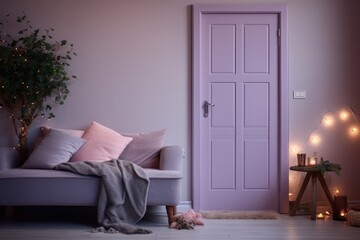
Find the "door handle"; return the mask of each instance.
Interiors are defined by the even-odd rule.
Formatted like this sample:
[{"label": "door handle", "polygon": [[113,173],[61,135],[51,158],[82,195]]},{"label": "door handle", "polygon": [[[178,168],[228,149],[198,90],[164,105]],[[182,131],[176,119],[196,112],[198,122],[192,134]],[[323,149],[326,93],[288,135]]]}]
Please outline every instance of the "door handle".
[{"label": "door handle", "polygon": [[209,114],[209,106],[212,107],[213,107],[216,105],[208,102],[209,101],[204,101],[203,105],[204,111],[204,117],[207,118]]}]

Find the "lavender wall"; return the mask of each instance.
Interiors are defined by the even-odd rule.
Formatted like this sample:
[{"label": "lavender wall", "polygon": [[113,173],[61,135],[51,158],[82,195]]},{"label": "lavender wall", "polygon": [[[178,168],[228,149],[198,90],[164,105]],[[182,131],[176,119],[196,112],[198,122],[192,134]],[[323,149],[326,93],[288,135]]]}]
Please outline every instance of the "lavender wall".
[{"label": "lavender wall", "polygon": [[[54,37],[60,39],[64,38],[74,43],[78,54],[68,71],[81,79],[70,86],[71,93],[64,106],[57,107],[55,112],[58,117],[44,124],[65,128],[85,128],[93,119],[120,132],[148,131],[163,128],[167,128],[166,143],[185,145],[188,155],[184,168],[184,185],[181,200],[191,200],[191,85],[191,4],[200,3],[260,3],[281,2],[288,3],[289,43],[289,95],[295,89],[307,90],[307,99],[301,100],[290,99],[290,145],[302,145],[321,120],[322,114],[349,105],[360,112],[360,99],[357,94],[360,84],[358,71],[360,50],[359,48],[360,36],[357,30],[360,19],[355,12],[360,6],[358,0],[252,0],[172,0],[103,0],[52,1],[42,0],[0,0],[0,16],[10,13],[16,16],[25,10],[35,26],[43,28],[54,27],[55,31]],[[360,191],[356,185],[357,171],[360,167],[359,139],[339,138],[335,135],[332,142],[315,149],[332,161],[340,162],[344,169],[341,177],[329,176],[332,186],[339,185],[351,200],[360,200]],[[12,144],[15,140],[9,141],[10,130],[8,118],[0,111],[0,147]],[[300,182],[300,175],[290,173],[290,191],[295,192]],[[314,148],[306,145],[303,150],[312,152]],[[294,155],[290,154],[290,164],[294,164]]]}]

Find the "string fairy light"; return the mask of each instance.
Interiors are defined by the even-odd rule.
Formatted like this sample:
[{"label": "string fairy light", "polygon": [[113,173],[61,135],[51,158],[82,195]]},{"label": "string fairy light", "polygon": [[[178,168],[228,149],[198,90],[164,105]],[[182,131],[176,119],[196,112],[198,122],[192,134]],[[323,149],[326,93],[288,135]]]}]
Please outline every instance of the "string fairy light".
[{"label": "string fairy light", "polygon": [[[322,138],[326,139],[326,137],[320,135],[321,131],[319,131],[322,126],[327,128],[332,127],[339,123],[339,121],[344,123],[347,127],[345,129],[349,138],[356,138],[360,137],[360,123],[359,119],[360,114],[354,110],[351,106],[346,106],[337,111],[326,112],[320,119],[319,125],[309,134],[305,141],[302,145],[296,143],[289,146],[289,151],[296,158],[290,157],[290,159],[294,159],[294,165],[298,164],[297,163],[297,154],[302,152],[308,144],[315,146],[320,145]],[[295,189],[300,187],[300,172],[292,172],[289,175],[289,186],[292,192]],[[339,195],[340,191],[338,187],[330,188],[334,189],[332,193],[336,196]],[[292,196],[291,191],[289,194],[289,201]],[[325,212],[326,215],[329,215],[329,212]],[[353,116],[353,120],[349,119]],[[298,181],[295,180],[297,177]]]},{"label": "string fairy light", "polygon": [[341,120],[345,121],[349,118],[349,114],[347,110],[341,110],[340,114],[339,115]]},{"label": "string fairy light", "polygon": [[359,123],[358,125],[353,125],[347,129],[351,137],[355,137],[360,135],[360,125],[359,116],[360,116],[352,107],[348,106],[336,111],[334,111],[328,112],[322,115],[321,120],[318,127],[312,131],[310,135],[306,138],[306,140],[302,146],[300,148],[299,146],[295,144],[290,147],[291,153],[295,154],[299,153],[308,143],[310,143],[315,146],[320,144],[321,140],[321,136],[317,134],[317,133],[321,126],[330,127],[330,126],[334,126],[337,118],[338,118],[342,121],[345,122],[352,116],[354,117],[355,121]]},{"label": "string fairy light", "polygon": [[326,115],[323,117],[323,122],[325,126],[329,126],[327,127],[333,126],[334,122],[334,120],[332,116]]},{"label": "string fairy light", "polygon": [[354,126],[350,128],[350,135],[353,136],[357,136],[359,133],[359,131],[357,127],[355,126]]},{"label": "string fairy light", "polygon": [[312,144],[314,145],[318,145],[320,143],[321,139],[318,135],[312,134],[314,135],[311,135],[310,139]]}]

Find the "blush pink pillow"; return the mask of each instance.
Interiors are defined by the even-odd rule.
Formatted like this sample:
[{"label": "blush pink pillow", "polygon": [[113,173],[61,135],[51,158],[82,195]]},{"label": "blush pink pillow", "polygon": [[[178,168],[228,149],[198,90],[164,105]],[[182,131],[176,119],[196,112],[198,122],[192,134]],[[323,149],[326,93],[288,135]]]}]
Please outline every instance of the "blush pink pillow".
[{"label": "blush pink pillow", "polygon": [[90,126],[84,133],[82,138],[88,141],[74,154],[70,160],[72,162],[84,161],[88,161],[99,162],[106,161],[118,158],[125,148],[132,140],[132,138],[123,136],[115,131],[100,124],[94,121]]},{"label": "blush pink pillow", "polygon": [[132,137],[133,139],[121,154],[119,158],[125,160],[135,163],[141,167],[146,168],[153,168],[158,169],[160,161],[160,151],[164,144],[163,138],[165,134],[165,128],[160,130],[143,133],[130,133],[128,134],[124,133],[123,135],[128,137]]}]

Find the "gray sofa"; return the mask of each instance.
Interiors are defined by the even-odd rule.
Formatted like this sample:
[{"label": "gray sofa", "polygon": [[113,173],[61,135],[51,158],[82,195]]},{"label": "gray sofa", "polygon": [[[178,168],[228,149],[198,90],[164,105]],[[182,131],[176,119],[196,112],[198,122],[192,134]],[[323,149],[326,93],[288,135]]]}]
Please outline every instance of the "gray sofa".
[{"label": "gray sofa", "polygon": [[[69,172],[45,169],[25,169],[17,167],[19,162],[17,151],[9,148],[0,148],[0,206],[97,206],[100,187],[101,182],[101,178],[90,176],[84,176]],[[176,213],[176,207],[180,201],[181,181],[182,175],[181,171],[184,154],[184,150],[181,146],[164,146],[160,152],[160,164],[159,169],[144,168],[150,179],[147,206],[166,206],[167,215],[170,224],[171,219]]]}]

